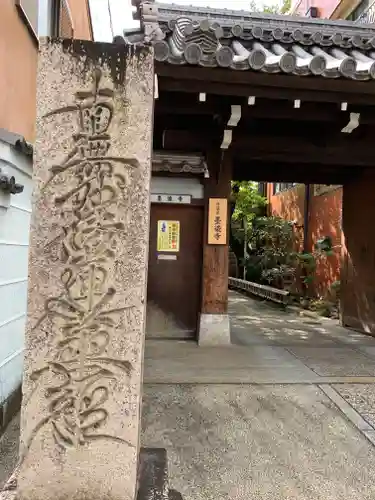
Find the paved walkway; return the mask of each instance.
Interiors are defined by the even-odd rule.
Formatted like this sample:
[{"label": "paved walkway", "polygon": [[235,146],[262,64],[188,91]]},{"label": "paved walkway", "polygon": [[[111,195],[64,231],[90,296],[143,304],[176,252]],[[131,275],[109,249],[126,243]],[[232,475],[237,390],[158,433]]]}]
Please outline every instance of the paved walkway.
[{"label": "paved walkway", "polygon": [[167,447],[170,466],[171,486],[182,492],[184,500],[293,500],[369,500],[375,497],[375,357],[375,339],[340,327],[335,321],[303,317],[232,292],[230,296],[230,305],[233,345],[228,348],[202,348],[193,343],[157,340],[148,342],[146,348],[142,442],[144,446]]},{"label": "paved walkway", "polygon": [[[230,305],[233,344],[229,347],[198,347],[194,342],[147,340],[145,353],[144,388],[141,441],[143,446],[167,448],[170,472],[170,486],[181,492],[184,500],[339,500],[369,500],[375,498],[375,339],[341,328],[333,321],[307,318],[231,292]],[[0,481],[9,473],[4,469],[16,456],[18,431],[16,420],[0,443],[0,470]]]},{"label": "paved walkway", "polygon": [[296,313],[282,310],[278,307],[231,292],[230,297],[230,306],[232,342],[232,347],[198,347],[194,342],[153,340],[147,342],[145,356],[145,382],[160,383],[286,383],[290,384],[313,383],[375,383],[375,338],[371,337],[340,327],[336,321],[327,319],[316,319],[300,316]]}]

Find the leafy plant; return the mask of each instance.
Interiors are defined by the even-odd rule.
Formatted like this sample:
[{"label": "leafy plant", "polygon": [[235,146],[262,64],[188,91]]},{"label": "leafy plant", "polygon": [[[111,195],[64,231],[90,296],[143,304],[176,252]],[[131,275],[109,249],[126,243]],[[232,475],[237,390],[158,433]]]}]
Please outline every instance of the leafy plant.
[{"label": "leafy plant", "polygon": [[336,281],[331,284],[331,285],[328,296],[329,296],[331,301],[335,303],[337,305],[339,305],[340,295],[341,286],[341,282],[340,281]]},{"label": "leafy plant", "polygon": [[314,279],[314,274],[316,270],[316,258],[314,254],[310,253],[296,253],[292,255],[296,261],[296,267],[300,268],[300,273],[301,279],[303,284],[306,285],[305,290],[307,286],[313,283]]},{"label": "leafy plant", "polygon": [[332,246],[332,239],[328,236],[325,237],[317,241],[314,246],[315,250],[311,253],[295,253],[294,257],[296,260],[296,266],[299,270],[300,279],[302,284],[302,290],[299,291],[304,295],[308,294],[309,285],[313,285],[316,276],[317,258],[322,256],[325,257],[333,255]]},{"label": "leafy plant", "polygon": [[245,265],[244,260],[249,252],[244,250],[245,236],[246,234],[246,246],[248,242],[248,230],[251,231],[251,224],[257,213],[264,208],[268,200],[260,194],[258,190],[258,183],[249,181],[232,182],[232,194],[231,199],[233,212],[232,217],[230,235],[230,247],[235,254],[241,268]]},{"label": "leafy plant", "polygon": [[[250,181],[232,182],[232,219],[230,239],[231,249],[235,252],[240,266],[246,267],[246,276],[247,280],[261,283],[265,283],[278,288],[293,287],[297,294],[307,299],[316,275],[317,258],[321,256],[328,256],[333,254],[331,237],[325,236],[317,241],[312,252],[295,252],[296,242],[292,223],[280,217],[273,216],[269,217],[259,216],[259,211],[267,204],[267,199],[260,195],[258,188],[258,183]],[[247,251],[243,252],[246,245]]]},{"label": "leafy plant", "polygon": [[290,223],[279,217],[258,217],[253,220],[252,228],[250,233],[249,243],[250,251],[249,264],[253,266],[255,261],[260,271],[261,281],[279,288],[284,288],[285,282],[292,280],[295,274],[295,269],[292,258],[294,241],[294,236],[292,227]]},{"label": "leafy plant", "polygon": [[267,4],[260,5],[253,0],[250,3],[250,11],[253,12],[259,12],[275,14],[286,14],[290,12],[291,6],[291,0],[283,0],[282,4],[281,5],[275,4]]},{"label": "leafy plant", "polygon": [[297,294],[307,298],[316,277],[317,257],[330,255],[332,246],[330,238],[326,237],[316,243],[314,252],[295,252],[296,245],[295,234],[291,223],[279,217],[271,217],[257,217],[252,220],[251,230],[248,235],[250,254],[246,260],[247,272],[247,279],[271,285],[278,288],[293,287]]},{"label": "leafy plant", "polygon": [[339,292],[340,291],[341,283],[338,279],[337,281],[333,282],[331,286],[331,289],[335,291],[335,292]]},{"label": "leafy plant", "polygon": [[312,300],[310,301],[309,308],[310,310],[315,311],[320,315],[326,317],[330,317],[332,314],[333,304],[330,302],[321,298],[320,299]]},{"label": "leafy plant", "polygon": [[325,236],[317,241],[315,245],[315,250],[318,252],[324,252],[326,256],[327,255],[333,255],[332,244],[332,240],[330,236]]},{"label": "leafy plant", "polygon": [[235,221],[241,222],[245,219],[249,225],[252,221],[257,214],[260,208],[265,206],[267,203],[267,199],[260,194],[258,190],[258,183],[251,181],[242,181],[240,182],[232,182],[232,197],[235,204],[235,209],[232,218]]}]

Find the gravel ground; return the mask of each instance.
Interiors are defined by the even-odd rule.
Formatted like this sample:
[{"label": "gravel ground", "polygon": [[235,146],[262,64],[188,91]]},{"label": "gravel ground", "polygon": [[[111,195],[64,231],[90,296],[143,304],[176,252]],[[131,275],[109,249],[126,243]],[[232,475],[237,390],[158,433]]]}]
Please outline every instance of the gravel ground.
[{"label": "gravel ground", "polygon": [[20,429],[20,415],[18,414],[8,426],[5,431],[5,432],[0,438],[0,490],[11,475],[16,465],[18,458],[18,448]]},{"label": "gravel ground", "polygon": [[375,496],[375,448],[338,410],[336,406],[315,386],[293,385],[256,386],[248,385],[146,385],[144,387],[144,398],[142,420],[143,431],[141,441],[143,446],[167,448],[170,486],[181,492],[184,500],[372,500]]},{"label": "gravel ground", "polygon": [[369,424],[375,428],[375,384],[338,384],[333,386],[336,390]]}]

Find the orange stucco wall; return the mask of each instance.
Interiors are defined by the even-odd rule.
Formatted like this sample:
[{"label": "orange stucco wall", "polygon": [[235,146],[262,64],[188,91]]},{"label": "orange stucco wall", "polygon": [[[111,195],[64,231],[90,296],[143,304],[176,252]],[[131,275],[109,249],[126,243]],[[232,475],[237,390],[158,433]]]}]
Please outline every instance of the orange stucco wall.
[{"label": "orange stucco wall", "polygon": [[92,39],[92,35],[91,28],[89,12],[88,0],[69,0],[69,6],[71,13],[73,21],[74,31],[74,37],[78,39]]},{"label": "orange stucco wall", "polygon": [[269,215],[274,215],[281,216],[288,220],[296,220],[298,224],[303,224],[304,196],[305,189],[303,185],[299,185],[291,189],[273,195],[273,184],[268,184],[267,189],[269,204]]},{"label": "orange stucco wall", "polygon": [[[15,0],[1,0],[0,29],[0,65],[1,69],[0,88],[0,127],[23,136],[30,142],[34,140],[36,102],[35,104],[36,88],[37,54],[37,42],[30,33],[15,4]],[[70,0],[70,8],[75,29],[75,37],[82,39],[92,39],[90,20],[87,0]]]},{"label": "orange stucco wall", "polygon": [[273,195],[273,184],[267,184],[267,197],[269,202],[268,207],[268,215],[278,216],[290,221],[295,221],[294,230],[296,241],[296,250],[301,251],[303,247],[303,229],[304,207],[304,198],[305,188],[303,185],[299,185],[290,190],[281,192],[277,194]]},{"label": "orange stucco wall", "polygon": [[317,259],[316,280],[316,292],[320,295],[324,295],[325,290],[328,290],[333,282],[340,279],[341,261],[342,211],[342,188],[338,188],[333,191],[317,196],[312,196],[310,203],[309,232],[309,247],[311,252],[318,239],[326,236],[330,236],[332,240],[333,251],[334,255],[321,257]]},{"label": "orange stucco wall", "polygon": [[[307,249],[312,253],[317,240],[325,236],[330,236],[332,240],[334,255],[329,257],[325,256],[317,259],[316,279],[314,284],[315,292],[319,295],[325,295],[333,282],[340,279],[341,257],[341,244],[342,230],[341,225],[342,203],[342,187],[321,195],[314,195],[314,190],[312,185],[309,210],[309,219]],[[296,221],[295,235],[299,243],[299,249],[303,250],[303,234],[305,187],[301,185],[289,190],[273,195],[273,185],[269,183],[267,187],[268,209],[268,214],[282,217],[287,220]]]},{"label": "orange stucco wall", "polygon": [[13,0],[1,0],[0,31],[0,65],[1,69],[0,88],[0,128],[4,128],[12,132],[23,135],[28,141],[33,142],[34,138],[35,106],[36,83],[37,49],[36,41],[32,37],[18,11]]}]

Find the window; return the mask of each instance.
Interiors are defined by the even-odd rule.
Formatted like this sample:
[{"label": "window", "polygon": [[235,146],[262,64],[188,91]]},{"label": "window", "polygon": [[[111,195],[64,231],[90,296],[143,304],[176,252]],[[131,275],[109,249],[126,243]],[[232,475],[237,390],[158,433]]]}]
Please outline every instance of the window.
[{"label": "window", "polygon": [[39,0],[38,24],[38,36],[42,37],[51,36],[53,32],[52,27],[52,0]]},{"label": "window", "polygon": [[36,38],[38,33],[38,0],[15,0],[15,4],[17,8],[24,20],[28,28]]},{"label": "window", "polygon": [[274,195],[287,190],[291,189],[297,185],[296,183],[274,183],[273,186],[273,193]]},{"label": "window", "polygon": [[69,7],[69,4],[67,0],[39,0],[38,26],[38,36],[41,37],[49,36],[54,37],[64,37],[69,38],[73,37],[73,28],[72,19]]}]

